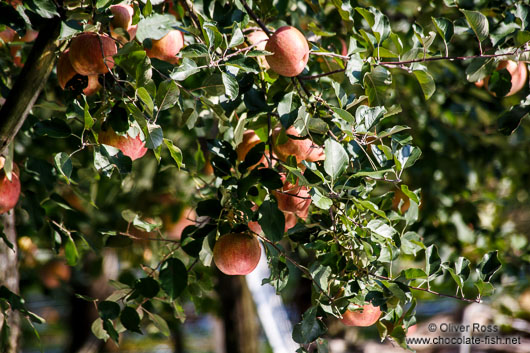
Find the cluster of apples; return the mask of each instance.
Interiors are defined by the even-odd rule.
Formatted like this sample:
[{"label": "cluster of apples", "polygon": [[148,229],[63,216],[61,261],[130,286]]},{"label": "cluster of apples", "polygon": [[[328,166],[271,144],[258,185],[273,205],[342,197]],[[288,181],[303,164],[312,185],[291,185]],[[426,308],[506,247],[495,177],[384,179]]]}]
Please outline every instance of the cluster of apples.
[{"label": "cluster of apples", "polygon": [[[254,235],[243,233],[230,233],[219,238],[214,247],[213,256],[215,264],[223,273],[231,275],[245,275],[253,271],[259,262],[261,254],[259,241]],[[277,139],[283,128],[279,126],[274,129],[272,134],[273,144],[272,160],[268,160],[264,155],[260,161],[249,169],[256,168],[259,164],[267,167],[275,165],[275,158],[284,161],[292,154],[299,164],[304,160],[312,162],[324,160],[325,156],[323,148],[314,144],[309,138],[303,139],[295,139],[288,137],[287,141],[280,143],[276,143]],[[272,192],[277,200],[279,209],[283,212],[285,219],[285,232],[296,225],[298,218],[307,219],[311,199],[308,188],[304,186],[299,186],[297,181],[293,184],[286,180],[286,175],[282,173],[283,188]],[[237,146],[236,150],[239,161],[244,161],[246,156],[251,149],[262,141],[253,130],[248,130],[244,133],[242,142]],[[249,230],[257,234],[263,233],[261,227],[256,220],[248,223]],[[298,133],[292,125],[285,133],[294,137],[299,137]],[[252,210],[257,211],[256,204]]]}]

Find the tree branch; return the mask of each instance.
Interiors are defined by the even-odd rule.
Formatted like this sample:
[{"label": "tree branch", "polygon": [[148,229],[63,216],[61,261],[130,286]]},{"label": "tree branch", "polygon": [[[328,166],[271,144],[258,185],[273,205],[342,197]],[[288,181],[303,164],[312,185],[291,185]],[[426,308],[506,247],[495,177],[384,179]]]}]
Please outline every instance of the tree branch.
[{"label": "tree branch", "polygon": [[53,18],[41,29],[35,43],[23,68],[8,96],[5,103],[0,110],[0,154],[4,153],[7,146],[14,138],[23,124],[38,97],[54,67],[56,58],[55,53],[57,46],[56,42],[59,36],[61,22],[60,18]]},{"label": "tree branch", "polygon": [[249,4],[245,1],[247,0],[241,0],[241,2],[245,8],[246,11],[261,28],[267,35],[269,38],[272,34],[271,32],[265,25],[257,16],[248,5]]},{"label": "tree branch", "polygon": [[[481,299],[470,299],[463,297],[440,293],[429,289],[417,287],[404,284],[411,289],[430,293],[438,296],[456,299],[463,301],[475,303],[481,303]],[[378,275],[371,273],[369,273],[369,275],[382,280],[385,280],[394,282],[395,280],[391,278],[384,276]]]}]

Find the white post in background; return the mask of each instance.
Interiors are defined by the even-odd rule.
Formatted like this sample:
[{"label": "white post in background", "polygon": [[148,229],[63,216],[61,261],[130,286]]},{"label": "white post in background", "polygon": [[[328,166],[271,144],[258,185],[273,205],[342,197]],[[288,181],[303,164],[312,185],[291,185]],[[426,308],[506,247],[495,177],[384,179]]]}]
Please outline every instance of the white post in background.
[{"label": "white post in background", "polygon": [[280,296],[276,294],[275,289],[270,285],[262,285],[262,280],[270,276],[270,271],[268,267],[264,250],[262,245],[261,249],[262,253],[259,264],[253,272],[245,276],[250,291],[256,305],[258,316],[271,347],[274,353],[293,353],[300,347],[292,339],[292,326],[289,320],[286,309]]}]

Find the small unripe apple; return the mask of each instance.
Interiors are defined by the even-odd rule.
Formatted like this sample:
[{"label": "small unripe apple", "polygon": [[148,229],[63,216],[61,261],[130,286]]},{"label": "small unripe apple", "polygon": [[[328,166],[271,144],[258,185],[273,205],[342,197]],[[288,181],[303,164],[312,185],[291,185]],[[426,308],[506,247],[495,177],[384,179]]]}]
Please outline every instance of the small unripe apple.
[{"label": "small unripe apple", "polygon": [[[259,31],[254,31],[250,33],[247,37],[247,39],[252,45],[256,44],[255,49],[260,50],[265,50],[266,45],[269,38],[265,32],[261,30],[257,30]],[[263,68],[267,69],[271,68],[267,61],[265,56],[258,56],[258,59],[259,63]]]},{"label": "small unripe apple", "polygon": [[139,134],[134,137],[132,137],[127,134],[125,136],[119,135],[111,128],[107,130],[102,130],[99,134],[99,143],[108,145],[112,146],[121,150],[123,154],[129,157],[133,160],[143,157],[147,151],[145,144],[141,139]]},{"label": "small unripe apple", "polygon": [[3,168],[4,164],[4,160],[3,157],[0,157],[0,215],[14,208],[18,201],[20,194],[21,187],[19,177],[19,171],[17,166],[13,165],[12,177],[10,182]]},{"label": "small unripe apple", "polygon": [[343,317],[341,320],[342,323],[348,326],[354,326],[365,327],[370,326],[376,323],[381,315],[381,311],[379,307],[376,307],[371,304],[366,304],[368,305],[363,305],[361,310],[356,310],[354,311],[348,310],[342,315]]},{"label": "small unripe apple", "polygon": [[114,16],[112,20],[110,28],[112,37],[116,38],[122,42],[127,42],[128,40],[127,38],[119,34],[114,31],[115,28],[121,28],[128,32],[130,40],[134,39],[137,31],[138,26],[136,25],[132,26],[132,20],[134,13],[134,9],[130,5],[124,4],[110,5],[110,9]]},{"label": "small unripe apple", "polygon": [[228,275],[244,275],[248,274],[254,270],[258,264],[261,256],[261,249],[258,239],[253,235],[245,233],[230,233],[220,237],[215,244],[213,251],[213,260],[220,271]]},{"label": "small unripe apple", "polygon": [[70,51],[69,58],[73,68],[79,74],[87,76],[107,73],[114,65],[114,61],[112,57],[117,53],[117,48],[114,40],[105,34],[99,34],[92,32],[84,32],[73,39],[70,45]]},{"label": "small unripe apple", "polygon": [[[525,62],[517,62],[509,60],[505,61],[500,61],[496,69],[497,71],[501,70],[505,68],[509,72],[511,76],[511,86],[510,90],[505,97],[513,95],[520,91],[526,83],[528,75],[526,64]],[[479,88],[484,86],[493,96],[496,96],[495,92],[489,91],[488,86],[489,80],[489,76],[483,80],[479,80],[474,84]]]},{"label": "small unripe apple", "polygon": [[285,213],[291,213],[305,220],[307,218],[309,209],[311,203],[311,199],[308,188],[305,186],[298,186],[298,180],[294,186],[286,180],[285,174],[280,175],[284,184],[281,191],[272,191],[277,200],[279,209]]},{"label": "small unripe apple", "polygon": [[[279,159],[285,161],[289,155],[294,155],[296,158],[298,164],[303,160],[306,160],[312,162],[320,161],[325,159],[325,154],[323,148],[314,144],[309,138],[301,140],[297,140],[289,138],[284,144],[274,144],[273,149]],[[300,136],[293,125],[286,130],[286,135]],[[283,127],[279,126],[274,129],[272,136],[274,142],[275,142]]]},{"label": "small unripe apple", "polygon": [[[64,91],[68,83],[71,80],[77,75],[83,76],[76,72],[71,64],[69,56],[69,48],[66,51],[62,53],[58,60],[57,67],[57,77],[59,85]],[[88,79],[87,86],[83,89],[83,93],[87,96],[89,96],[97,92],[101,87],[98,80],[98,75],[91,75],[86,78]]]},{"label": "small unripe apple", "polygon": [[277,29],[275,33],[270,37],[265,47],[266,50],[275,54],[266,56],[266,60],[272,70],[283,76],[292,77],[299,75],[304,69],[308,61],[309,55],[309,48],[307,40],[299,30],[290,26],[284,26]]},{"label": "small unripe apple", "polygon": [[184,37],[181,31],[175,30],[170,30],[165,36],[158,40],[151,40],[152,44],[151,49],[146,49],[147,56],[151,58],[156,58],[160,60],[168,62],[172,64],[177,64],[178,60],[176,56],[184,46]]}]

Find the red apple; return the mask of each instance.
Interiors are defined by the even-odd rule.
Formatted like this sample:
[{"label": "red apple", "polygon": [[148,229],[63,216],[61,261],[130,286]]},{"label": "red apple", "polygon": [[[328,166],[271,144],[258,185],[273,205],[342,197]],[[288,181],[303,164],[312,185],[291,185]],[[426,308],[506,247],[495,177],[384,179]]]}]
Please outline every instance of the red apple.
[{"label": "red apple", "polygon": [[[112,37],[116,38],[122,42],[126,42],[135,38],[136,33],[138,26],[136,25],[132,26],[132,20],[134,13],[134,9],[130,5],[124,4],[119,4],[115,5],[111,5],[110,9],[114,16],[112,20],[110,28]],[[114,31],[115,28],[121,28],[128,32],[129,36],[129,40],[125,37],[119,34]]]},{"label": "red apple", "polygon": [[20,194],[21,187],[19,177],[19,171],[17,166],[13,164],[13,170],[11,175],[12,177],[10,182],[3,168],[4,164],[4,159],[0,156],[0,214],[5,213],[14,208],[18,201]]},{"label": "red apple", "polygon": [[220,237],[215,244],[213,251],[213,260],[220,271],[228,275],[244,275],[248,274],[254,270],[258,264],[261,256],[261,251],[259,241],[255,236],[245,233],[230,233]]},{"label": "red apple", "polygon": [[286,181],[285,173],[281,175],[284,184],[281,191],[272,191],[277,200],[279,209],[285,213],[291,213],[305,220],[308,215],[309,207],[311,203],[311,198],[309,194],[307,186],[298,186],[298,180],[295,185],[294,185]]},{"label": "red apple", "polygon": [[121,150],[124,155],[129,156],[133,160],[143,157],[147,151],[147,148],[145,147],[145,143],[141,141],[139,134],[134,137],[132,137],[127,134],[123,136],[117,134],[111,127],[107,130],[102,130],[99,134],[99,143],[108,145],[112,146]]},{"label": "red apple", "polygon": [[151,58],[156,58],[163,61],[166,61],[172,64],[177,64],[178,60],[176,56],[180,51],[184,45],[184,37],[181,31],[176,30],[172,30],[159,40],[152,40],[152,45],[151,49],[146,49],[147,56]]},{"label": "red apple", "polygon": [[[323,148],[316,145],[308,138],[301,140],[297,140],[288,138],[287,142],[280,144],[274,144],[273,149],[279,159],[285,161],[289,155],[294,155],[296,158],[298,164],[303,160],[306,160],[312,162],[320,161],[325,159],[325,154]],[[286,130],[286,135],[300,136],[293,125]],[[272,136],[274,142],[276,142],[277,138],[283,128],[280,126],[274,129]]]},{"label": "red apple", "polygon": [[99,34],[92,32],[84,32],[73,39],[70,45],[70,51],[69,58],[72,66],[77,73],[87,76],[107,73],[114,65],[113,55],[117,54],[117,48],[113,39],[105,34]]},{"label": "red apple", "polygon": [[371,304],[363,305],[361,310],[356,310],[354,311],[348,310],[343,314],[343,318],[341,320],[342,323],[348,326],[354,326],[365,327],[370,326],[377,322],[381,314],[381,311],[379,307],[376,307]]},{"label": "red apple", "polygon": [[[57,76],[60,87],[64,90],[71,79],[78,74],[74,69],[71,64],[69,56],[69,48],[66,51],[62,53],[58,60],[57,67]],[[88,78],[88,82],[86,88],[83,89],[83,93],[87,96],[89,96],[97,92],[101,87],[98,80],[98,75],[89,75]]]},{"label": "red apple", "polygon": [[266,56],[266,60],[272,70],[283,76],[292,77],[299,75],[304,69],[308,61],[309,55],[309,48],[307,40],[299,30],[290,26],[283,26],[278,29],[269,39],[265,47],[266,50],[273,53],[273,55]]}]

